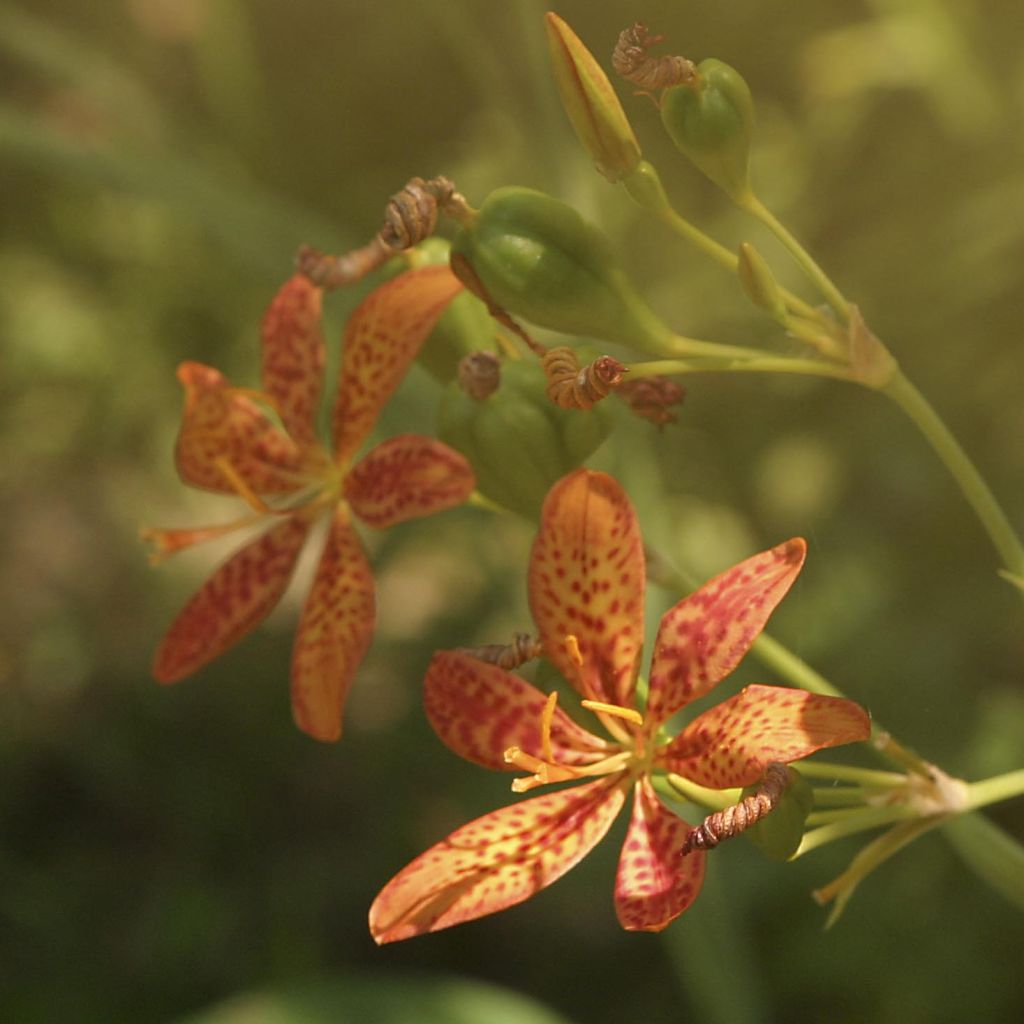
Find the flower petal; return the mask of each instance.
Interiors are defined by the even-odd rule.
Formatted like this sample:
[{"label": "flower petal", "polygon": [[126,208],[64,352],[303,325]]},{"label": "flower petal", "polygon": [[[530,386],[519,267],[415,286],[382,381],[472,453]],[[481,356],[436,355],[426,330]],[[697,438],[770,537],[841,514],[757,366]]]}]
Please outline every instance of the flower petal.
[{"label": "flower petal", "polygon": [[[459,651],[442,651],[434,655],[424,681],[424,701],[426,714],[437,735],[450,749],[467,760],[491,769],[510,771],[520,770],[505,763],[502,755],[507,748],[516,747],[536,757],[544,756],[540,725],[546,696],[519,676]],[[557,706],[551,724],[551,746],[554,759],[562,764],[577,765],[592,763],[612,753],[616,748],[578,725]]]},{"label": "flower petal", "polygon": [[292,492],[304,482],[299,476],[304,460],[301,448],[271,421],[251,398],[233,387],[217,369],[195,362],[185,362],[178,367],[177,375],[185,389],[185,406],[175,452],[177,469],[183,480],[197,487],[221,493],[236,493],[238,488],[229,475],[233,471],[256,495]]},{"label": "flower petal", "polygon": [[[619,484],[609,475],[583,469],[570,474],[551,487],[542,509],[540,529],[533,545],[528,581],[530,605],[548,656],[571,683],[587,698],[624,706],[631,706],[642,643],[645,570],[642,542],[633,506]],[[577,667],[566,646],[566,636],[576,636],[583,663]]]},{"label": "flower petal", "polygon": [[461,828],[414,860],[388,883],[375,900],[369,912],[370,931],[378,945],[440,930],[506,909],[530,898],[568,872],[602,839],[621,808],[625,797],[621,778],[616,776],[542,795],[507,806],[481,817]]},{"label": "flower petal", "polygon": [[219,538],[233,531],[254,525],[264,519],[264,515],[254,514],[235,521],[204,527],[172,528],[142,528],[139,532],[140,539],[151,545],[150,563],[156,565],[172,555],[185,549],[210,540]]},{"label": "flower petal", "polygon": [[738,694],[703,713],[658,754],[657,763],[669,771],[677,773],[701,785],[718,789],[750,785],[759,779],[769,763],[796,761],[824,748],[866,740],[870,734],[870,720],[866,711],[854,702],[844,699],[819,695],[796,689],[751,684]]},{"label": "flower petal", "polygon": [[331,741],[340,739],[343,710],[352,681],[372,638],[375,621],[375,598],[372,571],[359,539],[352,527],[349,510],[341,502],[335,511],[324,550],[298,626],[291,667],[291,694],[294,719],[299,728],[318,740]]},{"label": "flower petal", "polygon": [[262,375],[263,389],[271,399],[290,436],[300,444],[311,445],[316,443],[316,417],[321,395],[325,357],[325,346],[320,326],[322,291],[302,275],[296,274],[283,285],[269,305],[262,322]]},{"label": "flower petal", "polygon": [[345,329],[339,387],[333,414],[333,436],[337,462],[344,463],[355,453],[372,429],[382,408],[398,385],[447,305],[463,286],[445,265],[433,265],[406,271],[372,291],[353,313]]},{"label": "flower petal", "polygon": [[308,531],[308,523],[293,517],[284,520],[241,549],[217,569],[189,601],[171,625],[158,648],[153,665],[153,674],[161,683],[172,683],[184,678],[231,647],[254,628],[276,605],[287,586],[298,555]]},{"label": "flower petal", "polygon": [[615,899],[617,915],[623,928],[634,931],[660,931],[685,911],[699,894],[703,880],[706,856],[702,850],[683,855],[683,850],[690,826],[662,805],[655,793],[648,778],[644,777],[636,783],[633,813],[620,858],[615,885]]},{"label": "flower petal", "polygon": [[703,695],[735,669],[800,571],[806,552],[806,542],[798,538],[747,559],[711,580],[671,609],[662,617],[652,660],[647,714],[652,725],[662,722],[688,703]]},{"label": "flower petal", "polygon": [[345,480],[345,496],[356,515],[370,526],[381,528],[451,508],[465,501],[476,485],[472,467],[459,452],[432,438],[407,434],[389,439],[376,446],[350,471]]}]

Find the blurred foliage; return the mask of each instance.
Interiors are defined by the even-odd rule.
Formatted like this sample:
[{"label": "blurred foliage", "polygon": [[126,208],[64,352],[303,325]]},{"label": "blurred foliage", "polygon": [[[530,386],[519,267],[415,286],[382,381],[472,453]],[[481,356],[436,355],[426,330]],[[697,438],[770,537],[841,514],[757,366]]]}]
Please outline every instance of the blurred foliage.
[{"label": "blurred foliage", "polygon": [[395,984],[395,979],[385,975],[374,976],[372,972],[356,978],[347,978],[295,987],[266,994],[254,993],[231,999],[188,1020],[187,1024],[404,1024],[409,1021],[425,1024],[478,1024],[483,1021],[499,1024],[564,1024],[565,1020],[526,998],[494,987],[462,979],[420,978],[412,975]]},{"label": "blurred foliage", "polygon": [[[412,175],[449,174],[473,203],[502,183],[543,187],[605,225],[655,308],[687,334],[752,344],[768,330],[733,281],[654,225],[589,167],[562,115],[544,59],[541,5],[530,0],[354,1],[190,0],[0,1],[0,338],[0,600],[0,1016],[9,1021],[162,1021],[197,1012],[236,993],[373,969],[391,990],[410,972],[458,973],[517,989],[575,1020],[835,1021],[919,1022],[1017,1019],[1024,1011],[1021,979],[1006,954],[1024,939],[1020,920],[933,834],[904,851],[864,885],[839,925],[825,936],[807,891],[839,872],[857,847],[841,843],[790,867],[767,862],[745,843],[715,853],[699,903],[661,938],[621,934],[611,909],[614,840],[550,891],[519,909],[435,937],[377,951],[365,930],[367,905],[389,875],[448,829],[506,800],[507,781],[467,767],[438,745],[418,710],[418,680],[433,648],[507,639],[527,622],[523,589],[530,525],[467,509],[369,538],[380,585],[380,630],[357,684],[342,745],[321,748],[291,726],[286,677],[295,602],[196,679],[162,690],[147,675],[157,636],[217,554],[199,550],[153,572],[135,538],[138,525],[214,521],[231,511],[178,485],[169,458],[181,400],[173,369],[185,357],[214,363],[239,383],[257,383],[257,319],[300,242],[341,248],[371,237],[386,197]],[[745,72],[758,104],[754,182],[852,297],[974,456],[1015,522],[1024,524],[1024,417],[1020,301],[1024,245],[1024,85],[1017,8],[971,0],[733,0],[729,5],[565,0],[557,10],[603,59],[621,28],[640,18],[690,57],[719,56]],[[874,394],[817,380],[689,378],[681,422],[657,436],[649,424],[625,421],[597,460],[630,487],[650,543],[700,575],[799,532],[811,541],[808,569],[773,621],[772,631],[947,771],[970,778],[1019,766],[1024,750],[1020,596],[994,575],[995,557],[962,500],[911,426]],[[625,108],[680,208],[731,245],[750,238],[789,286],[800,284],[779,250],[674,154],[648,101],[621,89]],[[380,428],[430,430],[439,389],[425,374],[411,376]],[[365,288],[330,298],[333,335]],[[1020,803],[991,811],[1010,833],[1024,833]],[[774,681],[748,661],[734,681]]]}]

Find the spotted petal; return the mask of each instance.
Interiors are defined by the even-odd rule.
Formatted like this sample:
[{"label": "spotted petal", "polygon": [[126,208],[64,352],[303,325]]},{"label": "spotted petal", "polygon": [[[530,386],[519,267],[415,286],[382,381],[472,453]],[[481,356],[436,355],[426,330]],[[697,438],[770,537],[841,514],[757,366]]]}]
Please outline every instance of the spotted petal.
[{"label": "spotted petal", "polygon": [[459,452],[432,438],[408,434],[392,438],[376,446],[350,471],[345,480],[345,496],[357,516],[369,525],[380,528],[447,509],[462,503],[475,488],[475,477],[471,466]]},{"label": "spotted petal", "polygon": [[[424,703],[427,716],[436,733],[449,748],[471,762],[496,770],[519,771],[505,762],[502,755],[507,748],[516,747],[538,758],[545,756],[541,739],[541,715],[546,699],[545,695],[519,676],[459,651],[443,651],[434,655],[424,681]],[[562,709],[556,707],[551,725],[551,750],[554,760],[562,764],[576,765],[592,763],[610,754],[615,748],[575,723]]]},{"label": "spotted petal", "polygon": [[340,738],[344,705],[354,677],[372,637],[375,621],[375,599],[372,571],[362,546],[353,528],[347,508],[342,502],[335,511],[325,547],[299,623],[292,659],[291,684],[293,716],[299,728],[321,741],[332,741]]},{"label": "spotted petal", "polygon": [[429,933],[495,913],[522,902],[546,888],[572,868],[602,839],[625,801],[622,780],[615,776],[534,797],[499,809],[464,826],[414,860],[387,884],[371,906],[368,925],[378,945]]},{"label": "spotted petal", "polygon": [[320,326],[322,291],[302,275],[295,275],[282,286],[268,307],[262,322],[262,374],[263,388],[272,401],[289,435],[300,444],[311,445],[316,443],[316,416],[322,389],[325,354],[325,346]]},{"label": "spotted petal", "polygon": [[870,720],[863,708],[849,700],[819,695],[796,689],[751,684],[735,696],[710,709],[695,719],[658,754],[658,764],[699,784],[714,788],[726,788],[750,785],[760,778],[769,763],[799,760],[821,749],[868,739],[870,732]]},{"label": "spotted petal", "polygon": [[[642,643],[645,572],[642,542],[633,506],[619,484],[605,473],[579,470],[563,478],[550,490],[541,512],[541,525],[532,550],[528,584],[530,605],[548,656],[586,698],[627,706],[631,705]],[[577,668],[565,642],[568,635],[576,636],[584,664]]]},{"label": "spotted petal", "polygon": [[169,628],[156,653],[152,672],[159,682],[171,683],[184,678],[231,647],[254,628],[276,605],[286,588],[308,529],[306,522],[289,517],[240,550],[219,568],[193,596]]},{"label": "spotted petal", "polygon": [[615,885],[616,913],[623,928],[635,931],[660,931],[686,910],[697,896],[702,886],[706,856],[701,850],[683,856],[683,848],[691,826],[663,806],[656,796],[648,778],[644,777],[636,783],[633,813],[620,858]]},{"label": "spotted petal", "polygon": [[234,388],[217,369],[195,362],[185,362],[178,367],[177,375],[185,389],[185,406],[175,454],[179,474],[187,482],[201,488],[222,493],[238,493],[237,478],[255,494],[264,495],[290,492],[302,485],[301,471],[305,455],[298,445],[273,423],[248,395]]},{"label": "spotted petal", "polygon": [[333,434],[336,459],[345,464],[361,445],[372,429],[382,408],[399,384],[447,305],[462,287],[446,265],[434,265],[407,271],[376,288],[354,311],[345,329],[339,387],[333,414]]},{"label": "spotted petal", "polygon": [[806,542],[798,538],[747,559],[711,580],[675,606],[662,618],[653,654],[647,713],[652,724],[662,722],[688,703],[706,693],[735,669],[800,571],[806,552]]}]

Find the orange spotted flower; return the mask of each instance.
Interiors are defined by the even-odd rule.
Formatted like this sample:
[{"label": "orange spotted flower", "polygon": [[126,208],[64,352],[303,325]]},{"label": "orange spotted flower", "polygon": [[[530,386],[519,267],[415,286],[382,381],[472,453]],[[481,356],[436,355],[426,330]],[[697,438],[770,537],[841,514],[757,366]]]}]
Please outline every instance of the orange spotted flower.
[{"label": "orange spotted flower", "polygon": [[469,921],[523,902],[565,874],[601,840],[633,790],[633,809],[618,867],[613,897],[619,921],[628,930],[660,931],[690,906],[701,888],[707,854],[699,848],[687,853],[690,826],[661,803],[651,782],[655,773],[675,773],[708,788],[742,787],[758,782],[770,764],[797,760],[823,748],[868,738],[868,715],[855,703],[787,688],[752,685],[697,717],[674,738],[662,736],[663,725],[685,705],[705,695],[736,667],[799,572],[806,550],[799,538],[745,560],[709,582],[665,614],[656,639],[645,708],[636,699],[642,639],[645,570],[643,548],[634,510],[620,486],[608,475],[580,469],[559,481],[547,496],[531,557],[528,592],[544,652],[602,722],[610,739],[584,729],[523,678],[462,651],[439,652],[425,678],[425,706],[432,725],[445,744],[466,759],[489,768],[529,772],[512,783],[514,792],[573,779],[579,783],[503,807],[462,827],[413,861],[385,886],[370,909],[370,929],[377,943],[392,942]]},{"label": "orange spotted flower", "polygon": [[182,363],[177,373],[185,389],[184,415],[176,447],[176,464],[183,481],[202,489],[244,497],[254,513],[234,523],[199,529],[143,531],[155,546],[155,559],[234,529],[267,520],[271,526],[220,566],[184,607],[163,638],[155,657],[153,673],[164,684],[181,680],[228,649],[249,632],[272,610],[282,596],[313,525],[324,514],[330,514],[326,543],[300,619],[291,666],[291,700],[297,726],[319,740],[339,738],[344,705],[354,675],[370,642],[376,617],[372,571],[353,524],[354,517],[378,529],[460,504],[474,488],[473,472],[461,454],[431,438],[405,434],[379,443],[357,462],[354,458],[433,326],[461,285],[444,265],[409,270],[377,288],[358,306],[346,326],[338,388],[332,416],[333,456],[318,440],[315,421],[320,401],[325,356],[320,324],[321,290],[297,274],[274,297],[262,323],[262,392],[233,387],[217,369],[194,362]]}]

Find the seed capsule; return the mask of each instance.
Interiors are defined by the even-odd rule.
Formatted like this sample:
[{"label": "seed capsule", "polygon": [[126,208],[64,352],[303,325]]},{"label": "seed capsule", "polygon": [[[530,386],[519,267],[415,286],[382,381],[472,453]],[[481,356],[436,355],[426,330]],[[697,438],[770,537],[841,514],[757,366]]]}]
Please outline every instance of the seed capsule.
[{"label": "seed capsule", "polygon": [[559,332],[593,337],[656,353],[663,352],[672,333],[639,296],[613,256],[608,239],[568,205],[541,192],[517,187],[498,188],[487,198],[477,214],[462,227],[452,244],[453,257],[466,260],[492,302],[512,314]]},{"label": "seed capsule", "polygon": [[702,824],[691,830],[687,836],[683,849],[684,854],[697,849],[705,850],[714,848],[721,842],[744,832],[776,807],[787,785],[789,768],[783,763],[772,763],[767,766],[763,780],[755,792],[745,798],[739,803],[705,818]]},{"label": "seed capsule", "polygon": [[477,489],[490,500],[534,519],[551,485],[590,456],[607,436],[612,420],[602,404],[590,411],[558,408],[545,394],[546,380],[542,368],[532,360],[507,360],[501,364],[499,387],[481,399],[475,398],[454,381],[445,391],[439,411],[439,437],[468,458],[477,475]]},{"label": "seed capsule", "polygon": [[671,87],[663,93],[660,106],[663,125],[675,144],[698,168],[736,201],[750,196],[749,157],[754,118],[753,100],[746,82],[737,71],[721,61],[709,57],[698,65],[696,79],[690,83]]}]

